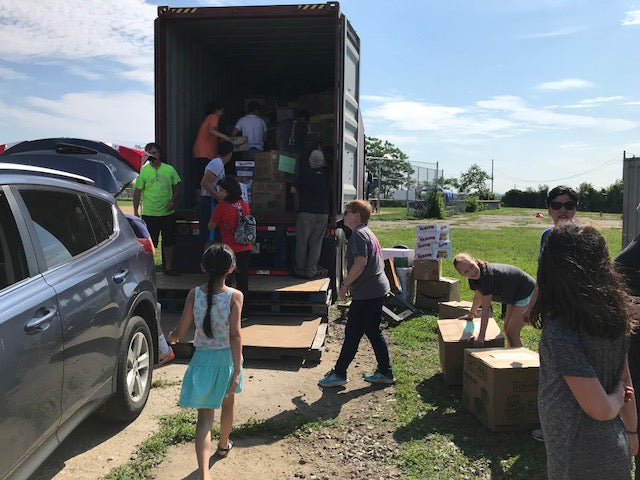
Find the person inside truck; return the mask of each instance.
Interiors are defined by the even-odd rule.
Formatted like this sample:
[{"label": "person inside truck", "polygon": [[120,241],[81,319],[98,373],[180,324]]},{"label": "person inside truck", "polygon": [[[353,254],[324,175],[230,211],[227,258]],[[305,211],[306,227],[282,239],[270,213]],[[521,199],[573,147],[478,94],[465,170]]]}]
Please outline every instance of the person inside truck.
[{"label": "person inside truck", "polygon": [[217,203],[224,200],[223,195],[218,191],[217,186],[218,182],[225,177],[225,165],[231,160],[233,152],[233,146],[230,142],[224,141],[219,144],[218,156],[211,160],[206,166],[200,181],[201,191],[197,209],[197,214],[199,222],[199,231],[203,248],[205,248],[209,242],[220,241],[221,238],[219,229],[210,232],[208,228],[208,224],[214,209]]},{"label": "person inside truck", "polygon": [[208,104],[205,112],[206,116],[199,129],[193,147],[193,160],[188,181],[189,188],[194,190],[194,200],[192,204],[196,203],[198,199],[197,193],[200,189],[200,181],[202,173],[209,162],[218,156],[219,140],[230,142],[231,138],[218,130],[219,122],[224,113],[224,104],[213,101]]},{"label": "person inside truck", "polygon": [[242,117],[238,119],[232,132],[232,136],[241,135],[247,137],[247,142],[249,147],[248,151],[242,152],[242,160],[253,161],[256,153],[264,151],[264,146],[267,129],[266,124],[262,118],[258,116],[260,105],[254,101],[250,101],[248,109],[248,113]]},{"label": "person inside truck", "polygon": [[285,120],[280,123],[277,130],[277,145],[280,152],[295,154],[297,158],[301,158],[306,149],[309,116],[309,112],[305,110],[299,109],[294,112],[294,118]]},{"label": "person inside truck", "polygon": [[296,241],[295,246],[295,260],[294,275],[301,278],[327,277],[327,268],[319,267],[318,262],[320,258],[325,229],[327,225],[329,210],[329,191],[330,179],[323,152],[319,149],[311,152],[309,159],[309,167],[301,167],[295,183],[290,189],[291,193],[298,195],[298,207],[295,234]]}]

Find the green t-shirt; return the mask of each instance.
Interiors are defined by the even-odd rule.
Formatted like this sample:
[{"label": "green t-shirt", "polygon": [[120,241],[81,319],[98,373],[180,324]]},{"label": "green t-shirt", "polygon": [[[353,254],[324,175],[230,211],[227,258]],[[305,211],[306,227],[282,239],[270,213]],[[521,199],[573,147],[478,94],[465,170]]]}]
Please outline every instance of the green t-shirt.
[{"label": "green t-shirt", "polygon": [[175,212],[175,210],[168,210],[167,206],[173,195],[173,186],[181,182],[181,180],[176,170],[170,165],[162,162],[157,170],[150,163],[141,168],[140,173],[135,182],[135,188],[142,191],[142,215],[153,216],[166,216]]}]

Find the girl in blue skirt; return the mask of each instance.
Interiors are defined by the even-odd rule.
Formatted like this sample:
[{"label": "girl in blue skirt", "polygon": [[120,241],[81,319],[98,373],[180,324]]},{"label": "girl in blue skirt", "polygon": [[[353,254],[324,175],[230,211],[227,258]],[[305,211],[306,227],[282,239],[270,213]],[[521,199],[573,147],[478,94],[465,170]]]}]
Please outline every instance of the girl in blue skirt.
[{"label": "girl in blue skirt", "polygon": [[234,416],[234,394],[242,392],[242,348],[240,315],[243,303],[243,293],[225,285],[226,277],[235,269],[235,257],[228,245],[214,244],[205,251],[202,257],[201,269],[209,275],[207,284],[190,289],[177,329],[169,333],[169,342],[174,344],[186,333],[192,322],[195,326],[194,345],[196,349],[184,376],[179,402],[180,407],[198,408],[195,444],[200,480],[210,480],[209,463],[211,444],[210,434],[214,418],[214,409],[221,408],[220,437],[216,453],[221,457],[226,457],[233,445],[229,438]]}]

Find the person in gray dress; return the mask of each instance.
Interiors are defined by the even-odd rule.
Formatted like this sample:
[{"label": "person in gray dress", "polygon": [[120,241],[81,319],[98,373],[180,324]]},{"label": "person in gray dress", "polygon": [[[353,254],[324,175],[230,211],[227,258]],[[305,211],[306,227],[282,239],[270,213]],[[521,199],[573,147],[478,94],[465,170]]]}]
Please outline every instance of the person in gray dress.
[{"label": "person in gray dress", "polygon": [[538,296],[532,308],[531,322],[534,326],[542,329],[539,346],[540,362],[540,379],[538,395],[539,416],[547,453],[547,475],[550,480],[565,479],[631,479],[631,456],[638,452],[637,418],[634,395],[627,360],[630,333],[637,324],[628,308],[621,277],[613,268],[604,238],[593,227],[567,222],[557,226],[549,233],[541,257],[537,276]]}]

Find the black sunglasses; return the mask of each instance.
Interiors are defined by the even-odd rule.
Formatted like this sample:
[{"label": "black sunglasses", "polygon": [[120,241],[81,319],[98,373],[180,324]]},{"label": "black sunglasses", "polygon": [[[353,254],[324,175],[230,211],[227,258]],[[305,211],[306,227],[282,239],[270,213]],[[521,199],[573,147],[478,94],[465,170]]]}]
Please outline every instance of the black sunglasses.
[{"label": "black sunglasses", "polygon": [[556,211],[560,210],[563,206],[566,210],[574,210],[578,204],[574,201],[560,202],[552,201],[554,202],[550,202],[550,208],[555,211]]},{"label": "black sunglasses", "polygon": [[346,210],[343,212],[343,216],[345,216],[349,213],[355,213],[355,211],[351,210]]}]

